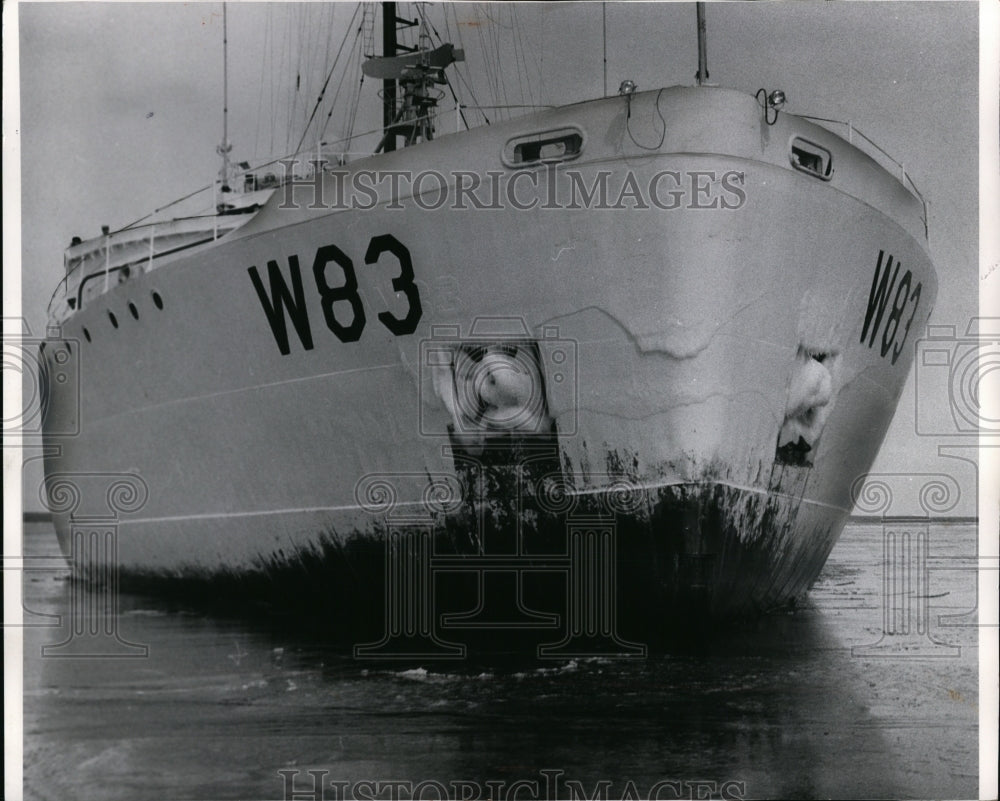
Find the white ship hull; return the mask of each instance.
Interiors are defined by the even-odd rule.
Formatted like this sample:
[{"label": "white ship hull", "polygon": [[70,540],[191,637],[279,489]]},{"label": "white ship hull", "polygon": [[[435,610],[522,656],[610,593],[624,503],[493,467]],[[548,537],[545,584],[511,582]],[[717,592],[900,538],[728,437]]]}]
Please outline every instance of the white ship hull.
[{"label": "white ship hull", "polygon": [[[325,565],[326,590],[348,595],[360,575],[380,578],[387,534],[399,514],[431,514],[437,544],[471,559],[493,552],[486,540],[498,535],[495,553],[528,554],[549,509],[562,526],[573,513],[546,506],[536,470],[520,483],[474,489],[479,468],[462,467],[462,441],[446,434],[457,422],[433,382],[427,347],[475,338],[474,326],[503,317],[522,321],[540,350],[547,412],[555,423],[557,454],[542,472],[555,472],[580,499],[576,512],[603,512],[617,530],[618,586],[636,608],[666,619],[681,597],[720,617],[759,611],[802,595],[817,576],[852,506],[852,485],[874,460],[908,373],[917,332],[925,326],[937,290],[918,202],[895,179],[841,138],[788,114],[769,127],[753,98],[718,89],[675,89],[584,104],[449,137],[355,165],[351,169],[505,171],[501,156],[511,137],[574,126],[585,134],[581,156],[556,168],[558,189],[568,196],[570,168],[589,181],[609,169],[612,204],[628,170],[644,189],[664,170],[683,177],[660,191],[678,190],[678,208],[423,210],[403,196],[397,208],[280,210],[280,191],[254,220],[219,242],[128,280],[76,312],[61,329],[79,359],[79,395],[52,384],[46,420],[55,454],[45,465],[58,534],[69,556],[78,505],[60,503],[59,486],[93,473],[139,476],[149,497],[117,519],[117,562],[122,579],[223,581],[258,586]],[[332,244],[352,261],[365,322],[356,341],[343,341],[328,327],[312,268],[317,251]],[[779,436],[788,425],[789,395],[812,362],[823,364],[831,390],[806,455],[778,457]],[[291,256],[300,264],[307,337],[285,313],[286,355],[249,270],[274,299],[267,264],[275,260],[292,294]],[[394,334],[378,315],[412,323],[412,297],[389,287],[403,268],[390,250],[366,265],[371,242],[388,234],[409,253],[421,310],[412,333]],[[830,181],[791,167],[788,145],[797,135],[833,154]],[[421,499],[433,483],[459,488],[465,499],[430,507]],[[891,258],[900,266],[880,314],[875,281]],[[376,502],[379,483],[392,484],[398,504],[390,510]],[[358,320],[349,299],[332,306],[340,325]],[[331,261],[328,283],[343,285],[343,272]],[[51,340],[47,358],[64,344]],[[295,191],[308,205],[310,188]]]}]

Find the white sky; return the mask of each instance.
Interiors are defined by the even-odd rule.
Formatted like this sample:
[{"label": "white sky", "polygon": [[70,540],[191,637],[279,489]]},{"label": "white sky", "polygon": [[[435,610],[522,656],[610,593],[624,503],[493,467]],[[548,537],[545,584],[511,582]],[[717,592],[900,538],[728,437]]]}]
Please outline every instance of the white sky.
[{"label": "white sky", "polygon": [[[46,303],[62,272],[62,252],[72,235],[95,236],[103,223],[117,228],[176,197],[210,182],[219,166],[214,146],[221,140],[221,3],[20,3],[18,13],[21,78],[19,143],[21,147],[22,313],[35,335],[44,332]],[[802,3],[708,4],[708,56],[712,82],[753,93],[761,87],[786,91],[789,111],[849,120],[902,161],[930,203],[930,246],[941,282],[932,323],[965,326],[976,313],[980,269],[978,261],[978,5],[964,2]],[[306,68],[309,55],[321,63],[328,47],[336,49],[354,4],[320,7],[231,2],[228,7],[230,59],[230,134],[236,160],[264,156],[270,147],[284,148],[289,128],[284,103],[299,71],[303,90],[293,123],[301,123],[322,76]],[[602,3],[464,7],[453,18],[469,23],[458,27],[473,69],[499,38],[504,53],[515,29],[524,44],[524,68],[533,74],[532,89],[524,95],[508,80],[508,102],[564,103],[602,95]],[[630,77],[643,89],[693,82],[696,58],[694,4],[606,4],[609,90]],[[874,471],[948,472],[971,488],[971,468],[937,457],[937,440],[915,436],[913,376]],[[358,129],[377,126],[377,100],[370,92]],[[476,81],[479,103],[504,102],[491,99],[481,75]],[[967,496],[955,513],[975,514],[973,499]],[[326,131],[329,139],[338,130],[339,115]]]}]

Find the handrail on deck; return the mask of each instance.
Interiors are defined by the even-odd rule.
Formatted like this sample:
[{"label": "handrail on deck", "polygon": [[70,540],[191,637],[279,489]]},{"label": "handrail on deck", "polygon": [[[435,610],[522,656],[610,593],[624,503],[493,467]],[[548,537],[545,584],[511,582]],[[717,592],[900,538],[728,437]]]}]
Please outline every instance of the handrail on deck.
[{"label": "handrail on deck", "polygon": [[[47,316],[52,319],[54,306],[58,300],[73,297],[76,305],[68,307],[76,312],[83,308],[83,289],[91,279],[103,276],[107,280],[112,273],[124,271],[129,275],[133,267],[139,268],[145,271],[152,268],[154,261],[188,249],[206,244],[217,238],[216,234],[159,252],[155,251],[154,243],[157,235],[156,227],[166,225],[164,221],[140,226],[127,230],[134,231],[149,229],[148,235],[127,240],[128,244],[149,241],[149,254],[111,267],[109,258],[105,260],[104,268],[79,277],[77,273],[82,270],[87,261],[84,257],[60,280],[50,298],[47,308]],[[109,234],[104,237],[103,246],[110,256],[110,249],[114,244],[114,234]],[[178,218],[167,222],[204,219],[217,215],[196,215],[188,217]],[[70,292],[70,278],[80,278],[74,292]],[[95,248],[94,253],[99,252],[100,248]]]},{"label": "handrail on deck", "polygon": [[925,228],[925,236],[928,236],[928,203],[911,177],[906,171],[903,163],[899,162],[880,145],[853,125],[851,120],[846,121],[805,114],[794,115],[810,121],[844,126],[847,131],[847,141],[853,145],[855,135],[859,136],[879,153],[898,170],[900,182],[915,198],[921,202],[923,210],[923,220]]},{"label": "handrail on deck", "polygon": [[[244,170],[235,171],[231,179],[238,181],[267,168],[304,156],[317,155],[320,163],[329,161],[324,155],[332,156],[341,167],[344,159],[349,155],[372,156],[371,152],[336,149],[337,145],[350,145],[353,140],[380,132],[379,128],[335,140],[318,142],[319,151],[315,146],[269,160]],[[148,228],[152,229],[167,223],[195,219],[218,219],[219,214],[191,215],[147,222],[150,218],[202,193],[212,191],[214,195],[220,183],[216,180],[166,204],[106,235],[104,244],[111,243],[116,235]],[[53,292],[47,308],[48,316],[52,317],[53,307],[59,297],[69,297],[69,281],[86,262],[82,260],[65,274]],[[154,259],[173,253],[178,249],[156,255],[152,246],[153,232],[150,236],[150,255],[147,261],[151,264]],[[416,118],[413,122],[440,116],[436,114]],[[105,269],[101,274],[109,273]]]}]

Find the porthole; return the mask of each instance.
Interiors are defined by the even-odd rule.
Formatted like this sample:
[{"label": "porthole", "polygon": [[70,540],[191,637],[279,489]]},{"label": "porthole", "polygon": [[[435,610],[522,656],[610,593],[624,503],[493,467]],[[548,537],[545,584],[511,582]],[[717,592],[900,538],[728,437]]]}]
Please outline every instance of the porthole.
[{"label": "porthole", "polygon": [[139,316],[138,311],[134,303],[129,302],[128,307],[130,312],[134,319],[138,320]]},{"label": "porthole", "polygon": [[516,168],[568,161],[580,156],[584,142],[583,132],[574,126],[544,131],[518,136],[507,141],[501,154],[501,162],[509,168]]},{"label": "porthole", "polygon": [[832,161],[832,155],[828,149],[799,137],[794,137],[791,142],[789,156],[791,164],[794,169],[810,174],[824,181],[829,181],[833,176]]},{"label": "porthole", "polygon": [[154,291],[152,293],[152,297],[154,304],[158,309],[163,310],[163,301],[161,297],[158,292]]},{"label": "porthole", "polygon": [[108,310],[108,316],[112,325],[116,330],[118,327],[118,322],[116,317],[114,313]]}]

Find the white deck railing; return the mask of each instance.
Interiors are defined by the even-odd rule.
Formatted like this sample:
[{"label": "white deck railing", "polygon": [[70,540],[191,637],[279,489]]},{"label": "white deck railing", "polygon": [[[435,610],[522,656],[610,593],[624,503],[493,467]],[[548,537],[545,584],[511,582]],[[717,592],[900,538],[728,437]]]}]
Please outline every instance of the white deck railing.
[{"label": "white deck railing", "polygon": [[[804,114],[795,114],[801,118],[830,126],[842,126],[846,133],[847,141],[851,144],[857,146],[859,140],[870,147],[859,148],[898,176],[901,183],[922,205],[925,237],[928,233],[928,203],[903,165],[872,139],[856,128],[850,120],[845,121]],[[868,148],[873,148],[875,152],[871,152]]]},{"label": "white deck railing", "polygon": [[159,266],[164,258],[187,249],[212,242],[247,222],[253,213],[234,215],[207,215],[175,219],[128,228],[79,243],[66,250],[65,257],[66,273],[54,292],[48,307],[49,322],[59,324],[86,305],[133,275],[149,271]]}]

